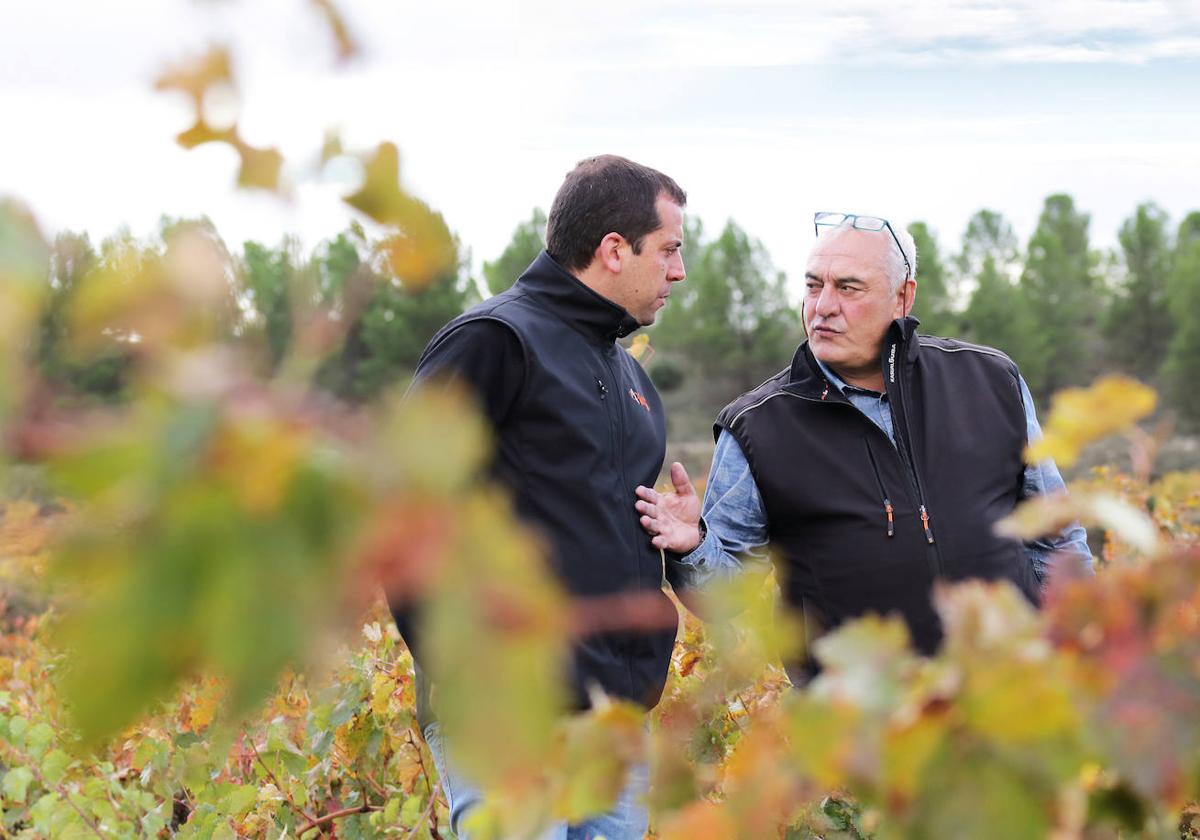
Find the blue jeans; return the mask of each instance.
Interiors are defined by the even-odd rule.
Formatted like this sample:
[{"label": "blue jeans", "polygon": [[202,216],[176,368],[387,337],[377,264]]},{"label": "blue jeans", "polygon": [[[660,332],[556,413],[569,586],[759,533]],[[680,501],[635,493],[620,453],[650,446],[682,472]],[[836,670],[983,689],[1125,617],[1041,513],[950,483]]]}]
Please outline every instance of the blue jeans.
[{"label": "blue jeans", "polygon": [[[643,840],[648,824],[648,814],[644,800],[649,787],[649,766],[643,763],[630,768],[627,782],[610,811],[590,818],[579,824],[553,824],[537,840],[544,840]],[[481,790],[469,780],[448,761],[445,742],[437,722],[426,725],[423,733],[432,755],[449,804],[451,828],[460,840],[471,840],[461,829],[462,823],[474,808],[481,804],[483,796]]]}]

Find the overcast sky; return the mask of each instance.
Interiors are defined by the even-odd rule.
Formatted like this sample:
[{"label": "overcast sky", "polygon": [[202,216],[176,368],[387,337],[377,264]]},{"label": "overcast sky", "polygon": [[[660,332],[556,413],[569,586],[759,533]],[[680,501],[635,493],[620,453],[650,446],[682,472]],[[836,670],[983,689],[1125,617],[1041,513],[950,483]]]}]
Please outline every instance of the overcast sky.
[{"label": "overcast sky", "polygon": [[1176,220],[1200,205],[1200,0],[861,1],[697,0],[574,2],[568,0],[340,1],[364,53],[347,66],[337,66],[332,38],[309,0],[41,0],[37,4],[0,0],[0,191],[30,203],[47,232],[84,229],[99,239],[125,224],[140,236],[154,231],[159,215],[209,215],[235,250],[248,237],[271,243],[294,232],[309,246],[343,228],[353,215],[336,198],[354,185],[350,169],[299,184],[293,202],[234,190],[236,156],[223,146],[183,151],[171,139],[191,122],[184,97],[152,92],[152,80],[167,65],[219,43],[231,47],[241,92],[241,127],[249,143],[279,146],[300,177],[316,156],[326,129],[338,126],[350,148],[396,141],[406,183],[440,210],[479,262],[499,255],[513,228],[535,206],[547,207],[564,173],[580,158],[605,151],[623,154],[672,174],[689,193],[689,208],[713,233],[730,216],[766,244],[779,268],[800,277],[814,210],[839,210],[929,221],[945,247],[955,247],[969,216],[982,206],[1000,210],[1026,239],[1046,194],[1065,190],[1092,216],[1093,242],[1109,247],[1121,222],[1140,201],[1155,200]]}]

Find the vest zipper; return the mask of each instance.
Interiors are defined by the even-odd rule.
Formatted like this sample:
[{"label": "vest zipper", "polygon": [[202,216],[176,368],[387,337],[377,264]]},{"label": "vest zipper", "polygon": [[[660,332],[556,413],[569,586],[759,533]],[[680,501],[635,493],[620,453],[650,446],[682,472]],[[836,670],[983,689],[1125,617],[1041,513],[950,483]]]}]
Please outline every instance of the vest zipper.
[{"label": "vest zipper", "polygon": [[[904,440],[904,447],[897,447],[901,452],[901,456],[906,459],[910,468],[919,502],[918,511],[928,546],[934,546],[932,550],[936,576],[942,577],[944,572],[940,551],[935,546],[935,539],[930,522],[930,517],[916,465],[916,458],[912,445],[911,424],[905,397],[903,360],[900,360],[900,372],[898,376],[893,372],[890,380],[896,384],[897,399],[904,422],[902,430],[897,425],[897,438]],[[891,355],[894,359],[899,342],[891,345]],[[895,425],[895,408],[893,404],[893,421]]]},{"label": "vest zipper", "polygon": [[887,527],[887,536],[890,538],[894,537],[894,510],[882,480],[881,474],[869,443],[864,436],[864,445],[882,497]]},{"label": "vest zipper", "polygon": [[[627,407],[623,398],[608,405],[609,411],[610,429],[615,438],[615,448],[619,463],[622,487],[629,487],[624,443],[625,431],[625,414]],[[637,540],[643,536],[637,517],[632,517],[636,533],[630,533],[630,540],[626,550],[635,563],[634,577],[635,589],[639,592],[644,590],[641,564],[638,560]],[[626,672],[631,690],[636,683],[633,670],[634,641],[631,637],[623,643]],[[611,348],[606,348],[603,354],[604,364],[610,375],[619,394],[622,381],[611,361]],[[598,378],[602,400],[606,399],[608,392],[604,382]],[[626,352],[613,342],[612,347],[620,353]]]}]

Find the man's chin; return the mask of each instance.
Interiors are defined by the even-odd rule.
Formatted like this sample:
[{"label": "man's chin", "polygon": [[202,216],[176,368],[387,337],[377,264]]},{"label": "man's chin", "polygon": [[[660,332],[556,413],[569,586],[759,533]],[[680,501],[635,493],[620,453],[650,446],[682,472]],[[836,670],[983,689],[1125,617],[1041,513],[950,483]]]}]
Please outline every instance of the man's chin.
[{"label": "man's chin", "polygon": [[810,348],[815,358],[822,363],[828,366],[834,366],[843,361],[842,356],[829,346],[829,342],[815,341],[810,340]]}]

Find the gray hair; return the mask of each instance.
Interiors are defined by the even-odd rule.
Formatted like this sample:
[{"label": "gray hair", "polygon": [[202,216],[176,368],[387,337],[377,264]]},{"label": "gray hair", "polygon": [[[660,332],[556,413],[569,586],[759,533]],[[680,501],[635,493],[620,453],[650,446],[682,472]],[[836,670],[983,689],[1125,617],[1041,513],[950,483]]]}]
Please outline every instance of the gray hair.
[{"label": "gray hair", "polygon": [[[889,225],[895,235],[895,241],[886,230],[873,231],[887,238],[889,243],[886,253],[884,270],[889,280],[891,294],[897,293],[905,282],[906,276],[916,277],[917,269],[917,248],[913,237],[905,225],[893,224],[889,220]],[[844,221],[832,230],[836,232],[843,230],[862,230],[855,227],[853,218]],[[905,266],[905,258],[907,258],[911,271]],[[900,248],[893,247],[898,243]]]},{"label": "gray hair", "polygon": [[[899,291],[907,276],[916,277],[917,269],[917,250],[914,238],[905,225],[891,225],[901,249],[888,248],[888,272],[891,290],[893,294]],[[904,265],[906,257],[911,271]],[[903,258],[899,251],[903,249]]]}]

